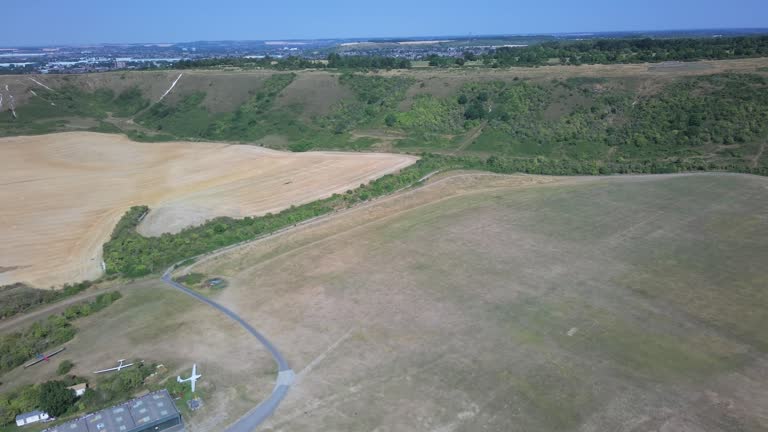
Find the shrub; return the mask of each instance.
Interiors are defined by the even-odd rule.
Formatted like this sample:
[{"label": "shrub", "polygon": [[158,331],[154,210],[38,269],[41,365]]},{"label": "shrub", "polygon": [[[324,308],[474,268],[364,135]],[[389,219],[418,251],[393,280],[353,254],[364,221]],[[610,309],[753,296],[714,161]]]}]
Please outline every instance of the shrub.
[{"label": "shrub", "polygon": [[60,362],[57,369],[57,374],[60,375],[64,375],[68,373],[74,366],[73,362],[69,360],[65,360],[61,362]]}]

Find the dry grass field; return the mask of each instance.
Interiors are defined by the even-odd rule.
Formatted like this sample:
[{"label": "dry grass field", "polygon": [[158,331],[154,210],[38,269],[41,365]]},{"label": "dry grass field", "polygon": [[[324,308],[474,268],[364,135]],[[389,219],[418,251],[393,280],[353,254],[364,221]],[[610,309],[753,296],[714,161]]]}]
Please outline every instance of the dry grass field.
[{"label": "dry grass field", "polygon": [[90,133],[68,133],[39,136],[0,139],[3,157],[3,169],[0,173],[0,240],[0,285],[21,281],[42,287],[97,277],[100,273],[101,249],[118,220],[130,206],[146,204],[153,208],[141,226],[142,234],[151,235],[176,231],[216,216],[241,217],[279,211],[285,208],[342,192],[413,163],[416,158],[405,155],[319,152],[301,153],[284,153],[253,146],[206,143],[135,143],[122,136]]},{"label": "dry grass field", "polygon": [[724,174],[576,178],[464,174],[435,180],[422,189],[388,198],[194,264],[192,270],[229,279],[229,287],[214,296],[264,332],[284,353],[298,375],[296,386],[263,430],[284,431],[346,430],[393,431],[768,431],[768,295],[768,270],[764,264],[768,251],[768,183],[765,178]]},{"label": "dry grass field", "polygon": [[[119,288],[124,297],[104,311],[73,323],[79,330],[75,338],[64,345],[67,349],[49,363],[43,363],[28,369],[18,368],[3,375],[0,392],[6,392],[18,386],[60,378],[56,371],[59,363],[64,360],[71,360],[76,364],[71,373],[88,378],[93,385],[98,377],[91,372],[115,365],[118,359],[139,359],[149,363],[162,363],[169,369],[164,378],[174,379],[177,374],[188,374],[193,362],[198,364],[198,370],[203,376],[198,383],[198,391],[206,401],[203,409],[184,418],[189,432],[206,432],[222,430],[267,396],[274,385],[275,367],[269,354],[239,327],[211,308],[174,290],[155,279],[132,282]],[[3,328],[0,332],[10,332],[15,328]],[[28,326],[25,321],[18,326]]]},{"label": "dry grass field", "polygon": [[353,94],[349,89],[339,84],[338,75],[324,72],[304,72],[299,74],[293,82],[283,90],[277,101],[276,107],[288,107],[297,106],[301,107],[302,118],[310,118],[329,114],[337,103],[338,104],[341,100],[353,98]]}]

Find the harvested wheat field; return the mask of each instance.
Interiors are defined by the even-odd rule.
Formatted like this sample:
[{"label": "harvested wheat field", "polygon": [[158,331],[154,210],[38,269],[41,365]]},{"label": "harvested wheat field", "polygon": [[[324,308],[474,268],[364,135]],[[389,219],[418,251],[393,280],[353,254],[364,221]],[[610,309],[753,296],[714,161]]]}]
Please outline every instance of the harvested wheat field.
[{"label": "harvested wheat field", "polygon": [[63,133],[48,135],[0,139],[0,149],[4,168],[0,174],[0,240],[0,285],[21,281],[42,287],[97,277],[101,271],[101,247],[124,212],[132,205],[149,205],[152,210],[139,229],[144,235],[153,235],[176,231],[217,216],[239,217],[264,214],[339,193],[410,165],[417,159],[407,155],[319,152],[303,153],[285,153],[252,146],[215,143],[136,143],[122,136],[92,133]]}]

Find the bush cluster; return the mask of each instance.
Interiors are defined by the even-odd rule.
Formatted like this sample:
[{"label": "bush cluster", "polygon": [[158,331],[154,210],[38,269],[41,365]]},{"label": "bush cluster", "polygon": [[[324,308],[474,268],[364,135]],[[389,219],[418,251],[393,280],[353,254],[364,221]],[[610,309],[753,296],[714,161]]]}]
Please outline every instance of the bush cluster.
[{"label": "bush cluster", "polygon": [[105,308],[121,297],[120,292],[110,292],[99,295],[93,302],[88,302],[67,307],[62,314],[53,315],[44,320],[36,322],[24,330],[16,332],[0,335],[0,373],[6,372],[20,365],[39,354],[44,353],[52,347],[62,344],[72,339],[77,331],[71,323],[75,319],[87,316]]}]

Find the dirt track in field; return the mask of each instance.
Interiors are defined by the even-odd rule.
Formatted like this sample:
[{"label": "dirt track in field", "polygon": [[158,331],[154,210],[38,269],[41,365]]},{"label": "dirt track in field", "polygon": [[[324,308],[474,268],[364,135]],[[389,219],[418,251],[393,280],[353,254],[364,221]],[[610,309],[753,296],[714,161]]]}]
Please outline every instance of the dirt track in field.
[{"label": "dirt track in field", "polygon": [[135,143],[122,136],[91,133],[66,133],[40,136],[0,139],[3,167],[0,173],[0,238],[0,285],[20,281],[43,287],[96,277],[100,274],[101,248],[118,220],[130,206],[147,204],[153,209],[140,226],[140,231],[146,235],[174,232],[217,216],[241,217],[272,212],[342,192],[413,163],[416,159],[406,155],[321,152],[295,154],[274,151],[252,146],[211,143]]}]

